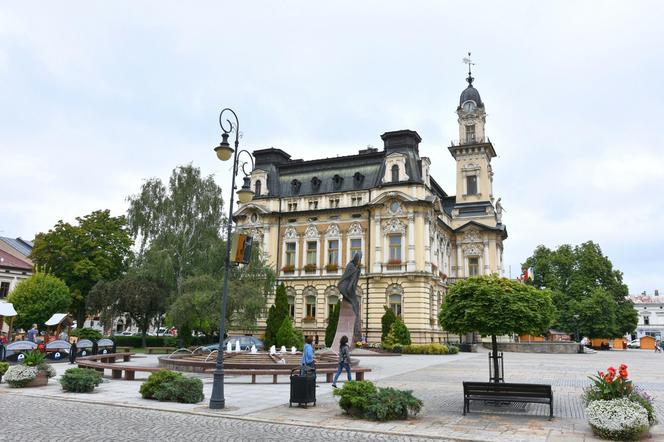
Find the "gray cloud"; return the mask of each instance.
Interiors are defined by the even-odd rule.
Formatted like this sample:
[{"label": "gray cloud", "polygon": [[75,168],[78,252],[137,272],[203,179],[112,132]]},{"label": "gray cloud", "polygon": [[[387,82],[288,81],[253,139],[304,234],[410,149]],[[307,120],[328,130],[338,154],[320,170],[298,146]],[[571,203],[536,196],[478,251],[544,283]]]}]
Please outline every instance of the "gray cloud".
[{"label": "gray cloud", "polygon": [[368,144],[379,146],[381,132],[405,128],[417,130],[423,138],[422,153],[432,158],[432,173],[448,192],[454,193],[454,165],[446,147],[457,134],[455,108],[466,77],[460,58],[470,49],[477,63],[474,74],[488,112],[488,133],[499,155],[494,164],[496,194],[503,197],[510,236],[505,257],[515,276],[521,263],[538,244],[554,246],[594,239],[624,274],[632,292],[651,291],[662,282],[664,238],[659,232],[664,205],[660,190],[664,166],[661,130],[663,87],[662,4],[658,2],[474,2],[471,8],[467,2],[337,2],[325,5],[302,2],[198,2],[194,6],[163,2],[73,2],[55,5],[4,4],[0,9],[0,148],[3,188],[2,234],[30,237],[56,223],[104,207],[123,214],[127,195],[137,191],[144,177],[167,176],[175,165],[192,162],[215,176],[227,191],[228,167],[215,161],[211,148],[220,139],[215,120],[220,107],[231,106],[240,114],[245,148],[282,147],[295,157],[309,158],[351,153]]}]

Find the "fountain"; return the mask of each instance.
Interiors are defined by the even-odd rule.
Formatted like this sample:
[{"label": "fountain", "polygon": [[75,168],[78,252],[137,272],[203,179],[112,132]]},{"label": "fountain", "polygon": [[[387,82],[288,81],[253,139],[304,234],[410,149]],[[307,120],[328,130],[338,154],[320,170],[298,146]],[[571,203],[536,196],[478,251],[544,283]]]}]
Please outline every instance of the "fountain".
[{"label": "fountain", "polygon": [[233,351],[238,352],[240,352],[241,351],[240,342],[241,341],[237,340],[235,342],[235,350]]}]

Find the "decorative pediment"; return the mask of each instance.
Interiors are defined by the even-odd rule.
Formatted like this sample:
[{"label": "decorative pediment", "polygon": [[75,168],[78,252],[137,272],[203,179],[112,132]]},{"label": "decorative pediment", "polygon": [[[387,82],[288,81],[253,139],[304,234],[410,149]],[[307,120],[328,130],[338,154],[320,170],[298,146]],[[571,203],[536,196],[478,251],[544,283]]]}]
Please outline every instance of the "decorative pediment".
[{"label": "decorative pediment", "polygon": [[290,226],[286,230],[284,234],[284,239],[289,240],[298,239],[299,237],[298,233],[294,227]]},{"label": "decorative pediment", "polygon": [[472,229],[465,232],[464,231],[462,243],[469,243],[482,242],[482,239],[479,231],[474,229]]},{"label": "decorative pediment", "polygon": [[465,256],[478,256],[482,255],[484,248],[483,244],[479,243],[475,244],[466,244],[462,246],[462,250],[463,250]]},{"label": "decorative pediment", "polygon": [[329,225],[325,233],[326,238],[338,238],[340,235],[340,231],[338,225],[335,223]]},{"label": "decorative pediment", "polygon": [[396,218],[392,218],[383,224],[383,230],[385,234],[392,234],[396,233],[401,234],[405,234],[406,230],[406,225]]},{"label": "decorative pediment", "polygon": [[308,239],[312,239],[317,238],[319,237],[319,233],[315,225],[311,224],[306,229],[304,237]]},{"label": "decorative pediment", "polygon": [[353,222],[349,228],[347,234],[350,236],[362,236],[364,232],[363,231],[361,224],[357,222]]}]

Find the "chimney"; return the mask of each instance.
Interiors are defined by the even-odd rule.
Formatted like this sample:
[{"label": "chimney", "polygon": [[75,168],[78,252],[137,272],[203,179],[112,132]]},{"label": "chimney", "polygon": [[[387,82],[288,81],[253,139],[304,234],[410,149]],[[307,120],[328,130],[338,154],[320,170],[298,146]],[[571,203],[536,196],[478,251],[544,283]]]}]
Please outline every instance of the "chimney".
[{"label": "chimney", "polygon": [[384,142],[385,151],[388,154],[398,150],[402,151],[408,149],[415,150],[417,153],[419,144],[422,140],[417,132],[409,130],[400,130],[398,131],[387,132],[381,135],[381,137]]}]

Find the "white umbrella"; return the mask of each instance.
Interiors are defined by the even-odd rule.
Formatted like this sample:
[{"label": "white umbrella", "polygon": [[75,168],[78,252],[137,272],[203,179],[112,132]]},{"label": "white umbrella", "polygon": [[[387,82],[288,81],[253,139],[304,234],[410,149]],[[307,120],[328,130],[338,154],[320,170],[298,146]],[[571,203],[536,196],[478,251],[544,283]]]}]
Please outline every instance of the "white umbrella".
[{"label": "white umbrella", "polygon": [[14,308],[12,303],[4,302],[0,302],[0,316],[10,317],[18,315]]}]

